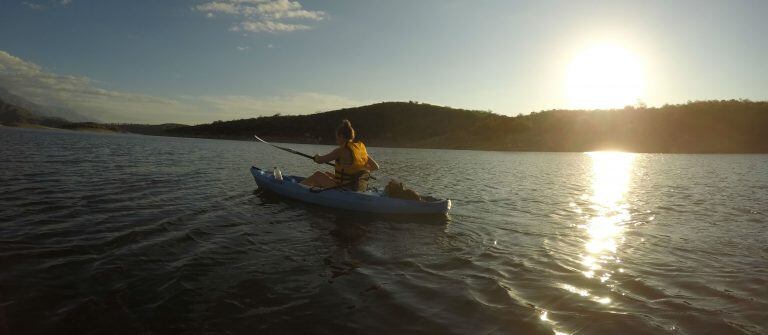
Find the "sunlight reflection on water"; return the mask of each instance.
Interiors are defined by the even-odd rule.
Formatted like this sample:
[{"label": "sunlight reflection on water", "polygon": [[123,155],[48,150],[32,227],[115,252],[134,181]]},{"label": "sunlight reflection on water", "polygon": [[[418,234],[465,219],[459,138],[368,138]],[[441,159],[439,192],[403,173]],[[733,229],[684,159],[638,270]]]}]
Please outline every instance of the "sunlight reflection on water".
[{"label": "sunlight reflection on water", "polygon": [[[591,202],[590,208],[594,211],[593,216],[589,218],[586,224],[577,226],[586,231],[589,239],[585,245],[586,253],[582,255],[582,264],[585,268],[584,275],[589,278],[597,278],[604,283],[610,278],[612,271],[603,266],[608,263],[620,263],[620,259],[616,255],[618,246],[624,241],[623,232],[625,223],[631,219],[629,207],[624,195],[628,192],[633,163],[636,155],[631,153],[613,152],[589,152],[588,154],[592,161],[592,194],[589,198]],[[604,304],[610,302],[610,298],[601,298],[596,300]]]},{"label": "sunlight reflection on water", "polygon": [[[628,192],[631,173],[636,154],[617,152],[591,152],[586,154],[592,159],[592,194],[586,196],[593,214],[587,217],[586,223],[577,227],[586,231],[588,239],[584,246],[585,251],[581,256],[581,265],[585,268],[581,271],[585,277],[598,279],[601,283],[605,283],[611,278],[613,271],[605,265],[610,264],[617,264],[621,262],[617,255],[617,249],[624,241],[623,232],[625,223],[631,219],[629,207],[624,195]],[[568,291],[576,292],[585,297],[604,305],[611,302],[610,297],[601,297],[589,294],[586,290],[578,289],[569,284],[563,287],[574,287]]]},{"label": "sunlight reflection on water", "polygon": [[[632,220],[626,195],[629,189],[636,154],[619,152],[586,152],[591,162],[591,174],[584,177],[591,178],[591,190],[582,195],[578,204],[574,201],[568,204],[572,211],[584,216],[581,224],[576,224],[577,228],[585,233],[585,240],[582,251],[579,256],[579,264],[583,275],[588,280],[595,280],[607,287],[613,287],[609,281],[614,271],[623,272],[622,268],[615,269],[621,262],[617,254],[621,245],[625,242],[624,234],[625,224]],[[601,293],[569,283],[560,283],[559,288],[601,305],[610,306],[613,301],[609,294]],[[547,310],[542,310],[540,316],[541,321],[550,323],[557,334],[566,334],[557,329],[557,323],[550,318]]]},{"label": "sunlight reflection on water", "polygon": [[[619,152],[590,152],[585,155],[588,155],[592,163],[591,186],[591,194],[585,194],[580,198],[589,204],[587,210],[578,207],[576,203],[572,202],[568,205],[577,213],[590,213],[584,217],[585,223],[576,226],[585,232],[587,240],[584,244],[584,252],[580,255],[581,259],[582,273],[586,278],[598,280],[604,285],[611,286],[608,282],[614,272],[610,264],[620,264],[621,260],[617,255],[618,248],[625,241],[623,234],[625,227],[625,223],[630,221],[631,217],[628,203],[625,197],[629,189],[631,175],[636,154]],[[612,301],[611,297],[595,294],[586,289],[564,283],[559,286],[565,290],[602,305],[609,305]],[[622,267],[616,271],[623,272]]]}]

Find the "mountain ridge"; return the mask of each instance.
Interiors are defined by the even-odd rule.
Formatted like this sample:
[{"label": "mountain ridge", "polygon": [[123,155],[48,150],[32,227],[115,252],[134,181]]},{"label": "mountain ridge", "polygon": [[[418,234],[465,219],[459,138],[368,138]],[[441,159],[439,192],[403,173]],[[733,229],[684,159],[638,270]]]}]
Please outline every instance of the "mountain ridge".
[{"label": "mountain ridge", "polygon": [[40,105],[29,100],[12,92],[6,88],[0,86],[0,100],[2,100],[9,104],[12,104],[32,112],[42,117],[58,117],[73,122],[100,122],[100,120],[80,114],[70,109],[62,107]]},{"label": "mountain ridge", "polygon": [[270,141],[321,144],[334,144],[334,130],[342,119],[349,119],[357,131],[358,137],[370,146],[417,148],[468,149],[475,150],[578,152],[605,150],[657,153],[768,153],[768,137],[763,135],[768,128],[768,101],[731,100],[694,101],[682,104],[653,107],[629,107],[609,110],[551,110],[516,116],[499,115],[486,111],[460,109],[414,102],[387,102],[304,115],[276,115],[187,126],[179,124],[146,125],[140,124],[104,124],[89,122],[71,122],[58,118],[46,118],[20,107],[0,101],[0,123],[8,125],[34,124],[76,130],[128,132],[148,135],[243,140],[253,140],[254,133]]},{"label": "mountain ridge", "polygon": [[69,123],[67,120],[60,118],[41,116],[25,108],[3,101],[5,100],[0,99],[0,124],[7,126],[14,126],[12,127],[28,126],[59,127],[63,126]]},{"label": "mountain ridge", "polygon": [[516,116],[506,116],[484,111],[459,109],[412,102],[387,102],[306,115],[274,116],[227,121],[170,129],[166,133],[175,136],[250,140],[255,133],[266,139],[287,142],[333,144],[333,131],[342,119],[349,119],[364,142],[375,146],[520,151],[552,151],[579,152],[601,150],[620,150],[636,152],[679,153],[768,153],[768,137],[763,136],[764,129],[768,129],[768,102],[755,102],[747,100],[712,100],[657,107],[629,107],[607,110],[551,110]]}]

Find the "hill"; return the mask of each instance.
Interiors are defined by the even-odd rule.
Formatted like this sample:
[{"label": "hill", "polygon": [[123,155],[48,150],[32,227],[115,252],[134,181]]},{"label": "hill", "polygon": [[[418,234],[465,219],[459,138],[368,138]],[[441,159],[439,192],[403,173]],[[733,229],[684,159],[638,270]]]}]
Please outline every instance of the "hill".
[{"label": "hill", "polygon": [[188,125],[171,123],[155,125],[141,124],[111,123],[79,122],[68,122],[57,127],[59,128],[80,131],[113,132],[130,133],[159,136],[169,136],[167,130],[181,127],[185,127]]},{"label": "hill", "polygon": [[59,118],[40,116],[22,107],[0,100],[0,124],[7,126],[20,127],[18,126],[29,127],[41,126],[46,127],[60,127],[68,123],[66,120]]},{"label": "hill", "polygon": [[578,152],[610,149],[637,152],[681,153],[768,153],[768,137],[763,135],[768,128],[768,102],[754,102],[746,100],[723,100],[719,101],[699,101],[653,108],[641,108],[629,107],[611,110],[553,110],[512,117],[480,111],[474,111],[409,102],[390,102],[308,115],[262,117],[167,129],[166,134],[177,136],[251,140],[254,133],[268,140],[287,142],[333,144],[333,131],[341,119],[349,119],[367,144],[376,146],[527,151],[574,151]]},{"label": "hill", "polygon": [[273,116],[244,119],[191,126],[176,124],[147,125],[139,124],[107,124],[88,122],[69,122],[63,119],[41,116],[24,108],[0,100],[0,123],[9,126],[45,126],[76,130],[128,132],[148,135],[250,140],[255,133],[270,141],[303,143],[334,144],[334,129],[342,119],[349,119],[357,130],[360,139],[373,146],[519,151],[570,151],[621,150],[635,152],[678,153],[768,153],[768,137],[763,135],[768,128],[768,102],[754,102],[746,100],[699,101],[676,105],[666,105],[658,108],[632,107],[610,110],[551,110],[512,117],[494,114],[490,112],[459,109],[412,102],[388,102],[307,115]]},{"label": "hill", "polygon": [[0,125],[15,127],[48,127],[82,131],[113,132],[135,133],[140,134],[151,135],[168,136],[167,130],[180,127],[185,127],[186,125],[173,123],[156,125],[114,123],[110,124],[91,122],[71,122],[63,118],[41,115],[26,108],[6,101],[0,98]]},{"label": "hill", "polygon": [[0,99],[7,103],[23,108],[36,114],[42,117],[48,117],[65,119],[70,121],[79,122],[96,122],[96,119],[82,115],[70,109],[61,107],[49,106],[45,106],[34,103],[18,95],[12,93],[8,90],[0,86]]},{"label": "hill", "polygon": [[309,115],[273,116],[223,122],[219,121],[208,124],[170,129],[169,133],[180,136],[204,137],[234,139],[252,139],[254,134],[278,141],[331,144],[334,140],[334,130],[342,119],[349,119],[357,131],[361,139],[373,145],[401,147],[417,147],[430,140],[446,134],[464,131],[465,125],[473,125],[487,118],[497,119],[503,117],[486,112],[463,110],[425,104],[390,102],[313,114]]}]

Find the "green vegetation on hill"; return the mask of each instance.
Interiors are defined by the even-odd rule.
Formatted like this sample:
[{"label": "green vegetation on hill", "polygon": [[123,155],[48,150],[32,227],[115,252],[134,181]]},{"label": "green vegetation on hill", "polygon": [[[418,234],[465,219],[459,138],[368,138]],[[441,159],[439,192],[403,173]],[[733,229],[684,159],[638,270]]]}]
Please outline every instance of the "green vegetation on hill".
[{"label": "green vegetation on hill", "polygon": [[658,108],[632,107],[610,110],[552,110],[510,117],[483,111],[474,111],[410,102],[389,102],[307,115],[282,116],[278,115],[190,126],[178,124],[147,125],[137,124],[103,124],[88,122],[74,123],[58,118],[41,117],[23,108],[0,101],[0,124],[12,126],[38,125],[77,130],[127,132],[151,135],[251,140],[255,134],[272,141],[306,143],[333,144],[335,127],[344,119],[349,119],[357,131],[360,139],[373,146],[494,150],[527,151],[568,151],[621,150],[637,152],[684,153],[768,153],[768,102],[755,102],[744,100],[699,101],[676,105],[666,105]]},{"label": "green vegetation on hill", "polygon": [[611,110],[553,110],[511,117],[480,111],[473,111],[415,103],[390,102],[308,115],[261,117],[170,129],[166,133],[176,136],[237,139],[250,140],[254,133],[273,141],[333,144],[333,132],[341,119],[349,119],[367,145],[379,146],[528,151],[564,151],[621,150],[640,152],[686,153],[768,153],[768,138],[763,134],[768,128],[768,102],[755,102],[744,100],[718,101],[700,101],[654,108],[627,108]]},{"label": "green vegetation on hill", "polygon": [[488,118],[500,118],[500,116],[485,112],[456,109],[425,104],[409,103],[394,103],[390,102],[307,115],[283,116],[279,115],[223,122],[219,121],[209,124],[178,128],[170,130],[173,135],[237,139],[252,139],[254,134],[274,140],[291,142],[332,144],[334,140],[334,131],[342,119],[349,119],[359,134],[359,138],[373,145],[403,147],[417,147],[425,142],[448,133],[462,132],[466,125],[472,125]]}]

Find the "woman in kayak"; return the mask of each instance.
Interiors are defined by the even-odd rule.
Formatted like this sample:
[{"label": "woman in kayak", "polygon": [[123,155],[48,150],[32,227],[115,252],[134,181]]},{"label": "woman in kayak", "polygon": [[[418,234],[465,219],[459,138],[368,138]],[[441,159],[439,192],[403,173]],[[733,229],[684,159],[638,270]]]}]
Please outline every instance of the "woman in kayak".
[{"label": "woman in kayak", "polygon": [[326,188],[349,185],[352,189],[365,191],[357,185],[361,179],[366,179],[369,172],[379,169],[379,165],[367,152],[365,145],[359,141],[355,141],[355,132],[349,121],[345,119],[336,129],[335,137],[338,147],[326,155],[314,155],[314,161],[319,164],[323,164],[331,161],[335,161],[335,173],[318,171],[300,183],[312,187]]}]

